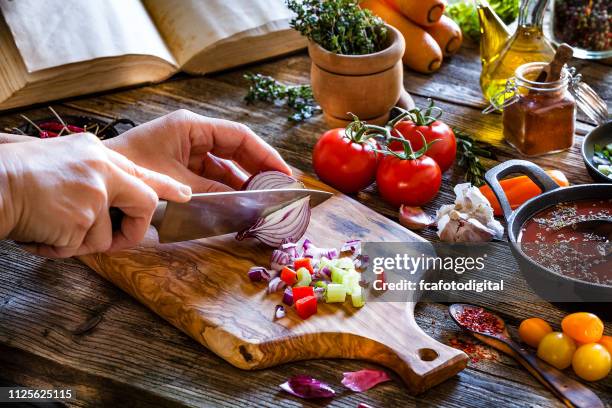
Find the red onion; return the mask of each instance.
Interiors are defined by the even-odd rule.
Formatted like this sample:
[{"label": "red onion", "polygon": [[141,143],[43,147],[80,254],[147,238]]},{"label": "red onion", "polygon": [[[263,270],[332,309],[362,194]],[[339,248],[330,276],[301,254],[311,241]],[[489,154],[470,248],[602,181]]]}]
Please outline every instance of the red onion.
[{"label": "red onion", "polygon": [[314,288],[314,293],[317,299],[317,302],[322,302],[324,298],[325,292],[325,288],[321,287],[318,287]]},{"label": "red onion", "polygon": [[361,254],[354,258],[353,262],[355,269],[366,269],[369,263],[369,256],[367,255]]},{"label": "red onion", "polygon": [[287,287],[284,292],[283,295],[282,302],[289,306],[292,306],[294,302],[293,297],[292,287]]},{"label": "red onion", "polygon": [[299,375],[291,378],[286,382],[280,385],[280,388],[289,393],[295,396],[306,399],[321,398],[330,398],[335,396],[335,392],[329,385],[314,378],[303,375]]},{"label": "red onion", "polygon": [[263,218],[261,218],[251,227],[237,234],[236,239],[241,240],[250,237],[256,238],[263,243],[273,247],[278,247],[286,238],[290,237],[294,240],[299,240],[306,232],[310,219],[311,212],[310,207],[310,197],[305,197]]},{"label": "red onion", "polygon": [[340,250],[340,252],[351,252],[352,255],[356,257],[360,255],[361,253],[361,241],[359,240],[352,240],[345,242],[345,243]]},{"label": "red onion", "polygon": [[270,281],[271,277],[271,276],[267,269],[263,267],[258,266],[254,266],[249,269],[248,274],[249,279],[253,282]]},{"label": "red onion", "polygon": [[356,372],[347,372],[343,373],[343,380],[340,382],[348,388],[356,392],[362,392],[367,390],[382,382],[390,381],[391,379],[387,373],[381,370],[364,369]]},{"label": "red onion", "polygon": [[267,292],[268,294],[273,293],[278,291],[286,286],[285,282],[280,279],[278,276],[272,279],[271,279],[268,285]]},{"label": "red onion", "polygon": [[282,243],[279,250],[287,254],[293,259],[299,258],[298,250],[297,248],[297,244],[293,242],[284,242],[286,243]]},{"label": "red onion", "polygon": [[276,305],[275,310],[275,316],[274,314],[275,319],[279,319],[285,317],[286,313],[284,306],[280,305]]},{"label": "red onion", "polygon": [[338,257],[340,252],[335,248],[319,248],[314,245],[310,240],[306,239],[302,245],[304,257],[312,258],[316,260],[322,258],[320,257],[325,257],[329,259],[334,259]]},{"label": "red onion", "polygon": [[399,210],[399,220],[400,224],[412,230],[421,230],[429,226],[433,225],[434,221],[433,218],[428,215],[419,207],[413,207],[402,205]]},{"label": "red onion", "polygon": [[271,269],[277,271],[281,271],[283,267],[292,263],[291,256],[285,252],[281,250],[273,250],[271,257]]},{"label": "red onion", "polygon": [[304,187],[303,183],[292,177],[284,173],[277,171],[265,171],[251,176],[245,183],[242,190],[262,190],[273,189],[290,188],[303,189]]}]

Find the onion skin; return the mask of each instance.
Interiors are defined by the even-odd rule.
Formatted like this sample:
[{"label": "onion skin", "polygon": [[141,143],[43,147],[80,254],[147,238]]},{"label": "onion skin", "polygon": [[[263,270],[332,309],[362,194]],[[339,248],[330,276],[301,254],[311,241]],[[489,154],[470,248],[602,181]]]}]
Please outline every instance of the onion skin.
[{"label": "onion skin", "polygon": [[304,187],[303,183],[292,177],[284,173],[277,171],[265,171],[252,176],[246,181],[242,187],[242,190],[260,190],[275,189],[290,188],[303,189]]},{"label": "onion skin", "polygon": [[399,211],[399,220],[400,224],[411,230],[421,230],[433,225],[434,221],[432,217],[428,216],[420,207],[414,207],[402,205]]}]

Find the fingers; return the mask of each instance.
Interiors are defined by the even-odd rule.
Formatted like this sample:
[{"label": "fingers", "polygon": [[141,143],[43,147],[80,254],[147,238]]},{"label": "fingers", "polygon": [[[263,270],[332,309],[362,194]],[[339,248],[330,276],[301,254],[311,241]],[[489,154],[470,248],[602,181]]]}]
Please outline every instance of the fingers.
[{"label": "fingers", "polygon": [[101,213],[99,214],[94,223],[88,231],[82,243],[72,256],[78,256],[91,253],[104,252],[108,251],[112,244],[112,240],[113,234],[110,216],[106,206],[105,206]]},{"label": "fingers", "polygon": [[108,153],[112,161],[116,164],[123,170],[129,174],[141,180],[147,185],[153,189],[159,198],[177,202],[185,202],[190,200],[192,192],[190,186],[184,184],[168,176],[145,168],[137,165],[122,155],[109,149]]},{"label": "fingers", "polygon": [[281,157],[279,153],[245,125],[227,120],[208,118],[194,114],[190,114],[184,119],[189,121],[189,130],[192,148],[192,153],[203,154],[210,152],[219,157],[226,159],[234,160],[248,172],[253,173],[269,170],[281,171],[287,174],[291,174],[291,169]]},{"label": "fingers", "polygon": [[194,193],[222,192],[227,191],[232,191],[233,189],[229,186],[220,182],[202,177],[192,172],[189,169],[185,168],[181,171],[185,173],[182,178],[186,182],[191,186]]},{"label": "fingers", "polygon": [[109,253],[137,245],[143,239],[148,228],[154,211],[158,202],[158,196],[156,192],[143,181],[124,172],[118,172],[114,185],[114,194],[110,199],[109,205],[121,209],[124,214],[121,225],[120,231],[113,231],[112,238],[112,243],[110,246]]},{"label": "fingers", "polygon": [[203,177],[221,182],[235,189],[240,189],[248,178],[248,175],[237,166],[234,162],[227,160],[218,158],[209,153],[203,158],[203,171],[200,173]]}]

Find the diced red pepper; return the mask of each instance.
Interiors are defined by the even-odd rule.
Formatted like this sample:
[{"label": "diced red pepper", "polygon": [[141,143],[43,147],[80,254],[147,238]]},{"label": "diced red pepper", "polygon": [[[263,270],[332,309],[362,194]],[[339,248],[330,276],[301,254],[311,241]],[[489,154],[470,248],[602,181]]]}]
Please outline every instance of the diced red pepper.
[{"label": "diced red pepper", "polygon": [[303,286],[299,287],[293,287],[292,289],[292,293],[294,302],[295,302],[300,299],[310,296],[315,296],[314,293],[314,288],[310,286]]},{"label": "diced red pepper", "polygon": [[307,269],[310,273],[311,275],[315,273],[314,272],[311,262],[311,258],[299,258],[301,259],[296,259],[294,262],[294,268],[296,271],[303,267]]},{"label": "diced red pepper", "polygon": [[43,139],[48,138],[53,138],[58,136],[58,133],[51,131],[47,131],[43,130],[39,132],[39,137]]},{"label": "diced red pepper", "polygon": [[281,272],[280,278],[283,281],[289,286],[293,286],[298,280],[297,273],[289,268],[288,267],[284,267]]},{"label": "diced red pepper", "polygon": [[317,300],[315,296],[307,296],[295,302],[295,308],[297,313],[302,319],[306,319],[312,315],[317,313]]}]

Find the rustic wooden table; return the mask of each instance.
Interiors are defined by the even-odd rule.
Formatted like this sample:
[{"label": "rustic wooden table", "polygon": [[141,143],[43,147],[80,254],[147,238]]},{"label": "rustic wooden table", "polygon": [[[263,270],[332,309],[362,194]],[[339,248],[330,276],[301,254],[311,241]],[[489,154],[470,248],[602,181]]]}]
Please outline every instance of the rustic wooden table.
[{"label": "rustic wooden table", "polygon": [[[361,369],[365,365],[357,361],[306,361],[255,372],[242,371],[228,364],[162,320],[76,260],[49,260],[28,255],[11,242],[0,243],[0,379],[28,386],[73,387],[79,398],[73,405],[136,406],[312,406],[280,391],[278,385],[292,375],[307,373],[337,385],[343,372]],[[244,122],[274,146],[290,164],[312,174],[310,152],[319,134],[327,128],[320,116],[298,125],[288,123],[284,109],[266,105],[247,106],[243,101],[245,85],[242,75],[247,71],[264,73],[290,83],[308,83],[310,61],[306,54],[302,53],[274,61],[203,78],[179,76],[162,84],[67,101],[54,106],[60,114],[84,114],[102,118],[127,117],[139,124],[182,107],[201,114]],[[483,407],[498,406],[521,406],[556,407],[562,404],[513,360],[493,351],[477,357],[457,376],[419,396],[410,396],[398,381],[383,384],[363,394],[342,391],[338,397],[324,405],[354,408],[360,401],[376,407],[407,406]],[[477,47],[467,45],[434,75],[422,75],[406,70],[404,83],[418,105],[433,97],[445,111],[445,121],[490,143],[499,162],[518,155],[501,141],[500,116],[479,113],[485,105],[478,86],[480,68]],[[545,168],[561,168],[573,184],[591,182],[580,157],[579,146],[583,136],[594,124],[581,117],[574,147],[567,152],[534,160]],[[447,306],[429,303],[417,306],[417,321],[432,337],[447,343],[453,339],[467,340],[447,317]],[[523,304],[519,307],[500,302],[489,304],[515,326],[524,318],[536,315],[558,323],[565,312],[549,304]],[[573,61],[584,77],[606,101],[612,101],[612,71],[608,65],[591,62]],[[440,205],[453,201],[452,186],[462,181],[463,174],[458,168],[445,173],[441,193],[425,209],[432,214]],[[396,210],[382,201],[371,187],[354,198],[396,222]],[[49,114],[42,108],[6,113],[0,116],[0,129],[21,124],[20,113],[36,118]],[[608,405],[612,405],[612,377],[590,386]],[[421,235],[435,240],[435,231],[429,229]]]}]

